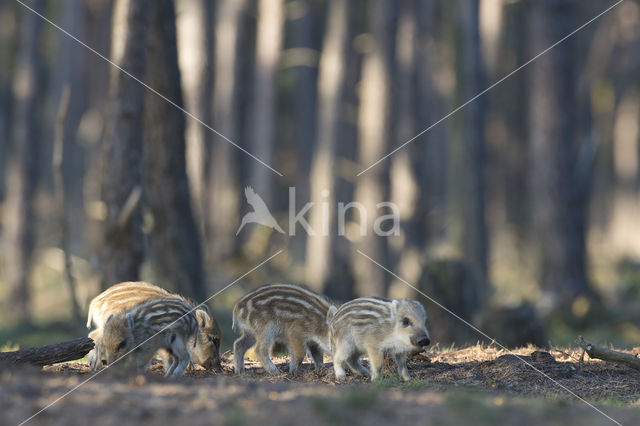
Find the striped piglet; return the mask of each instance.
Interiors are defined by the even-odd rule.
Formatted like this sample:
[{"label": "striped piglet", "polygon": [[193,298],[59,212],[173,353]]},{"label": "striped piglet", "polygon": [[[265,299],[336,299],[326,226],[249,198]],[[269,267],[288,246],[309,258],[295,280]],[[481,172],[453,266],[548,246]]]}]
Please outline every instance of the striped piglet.
[{"label": "striped piglet", "polygon": [[198,322],[192,307],[184,301],[176,298],[157,298],[144,301],[125,312],[111,315],[106,321],[102,335],[102,344],[107,356],[107,360],[110,364],[131,353],[137,369],[142,370],[146,368],[156,352],[163,349],[171,354],[169,367],[167,368],[165,376],[182,376],[190,361],[193,344],[197,338],[198,328]]},{"label": "striped piglet", "polygon": [[[162,288],[147,282],[124,282],[112,286],[94,298],[90,303],[87,324],[88,329],[93,324],[97,328],[88,335],[95,341],[95,349],[90,352],[88,357],[90,366],[93,370],[99,369],[104,354],[101,341],[102,329],[108,317],[113,314],[130,309],[143,301],[154,298],[176,298],[182,300],[193,308],[197,304],[177,294],[171,293]],[[198,321],[199,329],[198,338],[193,353],[192,361],[206,368],[219,368],[220,364],[219,354],[221,337],[220,329],[215,319],[210,316],[205,306],[198,306],[195,312]]]},{"label": "striped piglet", "polygon": [[276,343],[283,343],[288,345],[291,353],[289,372],[293,374],[297,373],[307,351],[308,351],[317,369],[323,364],[323,352],[330,352],[329,336],[326,318],[328,311],[335,308],[326,298],[302,287],[289,284],[275,284],[262,286],[248,293],[237,302],[233,310],[233,329],[239,328],[242,334],[234,343],[234,370],[238,373],[244,372],[244,355],[249,348],[256,345],[255,353],[265,370],[272,375],[279,371],[270,358],[271,347]]},{"label": "striped piglet", "polygon": [[[408,352],[422,349],[431,343],[426,326],[427,317],[424,307],[416,300],[390,300],[372,297],[353,299],[339,307],[335,313],[329,313],[328,318],[332,345],[335,376],[339,380],[345,380],[344,362],[357,375],[370,375],[373,381],[378,378],[383,364],[385,352],[392,355],[398,366],[398,374],[406,381],[410,379],[406,364]],[[371,374],[358,360],[363,355],[367,355],[371,368]]]}]

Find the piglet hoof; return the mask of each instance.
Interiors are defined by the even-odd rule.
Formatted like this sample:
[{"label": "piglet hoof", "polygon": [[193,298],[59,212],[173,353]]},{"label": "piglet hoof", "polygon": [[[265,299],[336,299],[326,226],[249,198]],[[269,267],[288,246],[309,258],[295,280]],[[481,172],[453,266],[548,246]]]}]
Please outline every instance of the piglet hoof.
[{"label": "piglet hoof", "polygon": [[266,373],[272,375],[276,375],[281,373],[281,372],[277,367],[273,366],[267,366],[265,367],[264,368]]}]

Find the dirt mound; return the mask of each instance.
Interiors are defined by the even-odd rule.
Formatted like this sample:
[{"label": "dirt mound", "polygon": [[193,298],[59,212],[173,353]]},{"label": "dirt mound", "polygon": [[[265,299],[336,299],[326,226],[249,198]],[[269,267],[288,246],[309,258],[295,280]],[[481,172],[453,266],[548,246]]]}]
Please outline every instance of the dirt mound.
[{"label": "dirt mound", "polygon": [[507,353],[503,350],[478,345],[453,352],[430,352],[430,364],[414,364],[414,369],[418,374],[418,378],[426,383],[433,383],[445,386],[457,386],[504,391],[512,395],[540,395],[572,398],[567,389],[581,397],[593,401],[615,400],[622,403],[634,403],[640,400],[640,372],[627,367],[597,360],[583,360],[581,351],[556,349],[549,351],[544,351],[534,348],[524,348]]}]

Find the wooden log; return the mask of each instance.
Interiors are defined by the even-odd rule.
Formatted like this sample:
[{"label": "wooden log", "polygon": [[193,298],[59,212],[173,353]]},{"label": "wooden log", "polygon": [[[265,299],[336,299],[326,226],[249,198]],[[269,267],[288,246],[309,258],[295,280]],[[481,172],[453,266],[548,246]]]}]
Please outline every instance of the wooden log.
[{"label": "wooden log", "polygon": [[83,337],[69,341],[46,346],[38,348],[26,348],[11,352],[4,352],[0,353],[0,364],[29,364],[41,366],[80,359],[86,355],[94,346],[93,340],[87,337]]},{"label": "wooden log", "polygon": [[640,370],[640,359],[633,355],[609,349],[587,342],[580,336],[577,341],[578,343],[592,359],[599,359],[625,365],[635,369]]}]

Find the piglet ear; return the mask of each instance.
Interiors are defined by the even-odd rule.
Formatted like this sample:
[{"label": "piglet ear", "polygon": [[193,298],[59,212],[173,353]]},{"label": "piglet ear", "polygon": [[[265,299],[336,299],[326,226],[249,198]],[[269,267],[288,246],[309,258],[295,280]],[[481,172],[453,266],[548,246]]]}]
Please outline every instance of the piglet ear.
[{"label": "piglet ear", "polygon": [[414,304],[414,306],[422,312],[425,312],[426,314],[426,311],[424,307],[420,302],[416,300],[414,300],[410,301]]},{"label": "piglet ear", "polygon": [[126,314],[126,315],[128,326],[132,331],[134,328],[134,323],[132,315],[129,313]]},{"label": "piglet ear", "polygon": [[395,314],[396,313],[398,308],[399,302],[398,300],[394,299],[391,304],[392,308],[392,312]]},{"label": "piglet ear", "polygon": [[199,309],[195,311],[195,315],[198,321],[200,329],[201,328],[205,328],[206,326],[206,318],[208,315],[207,313],[202,310]]},{"label": "piglet ear", "polygon": [[331,322],[335,315],[338,309],[336,306],[332,305],[331,305],[327,313],[326,321],[327,323]]}]

